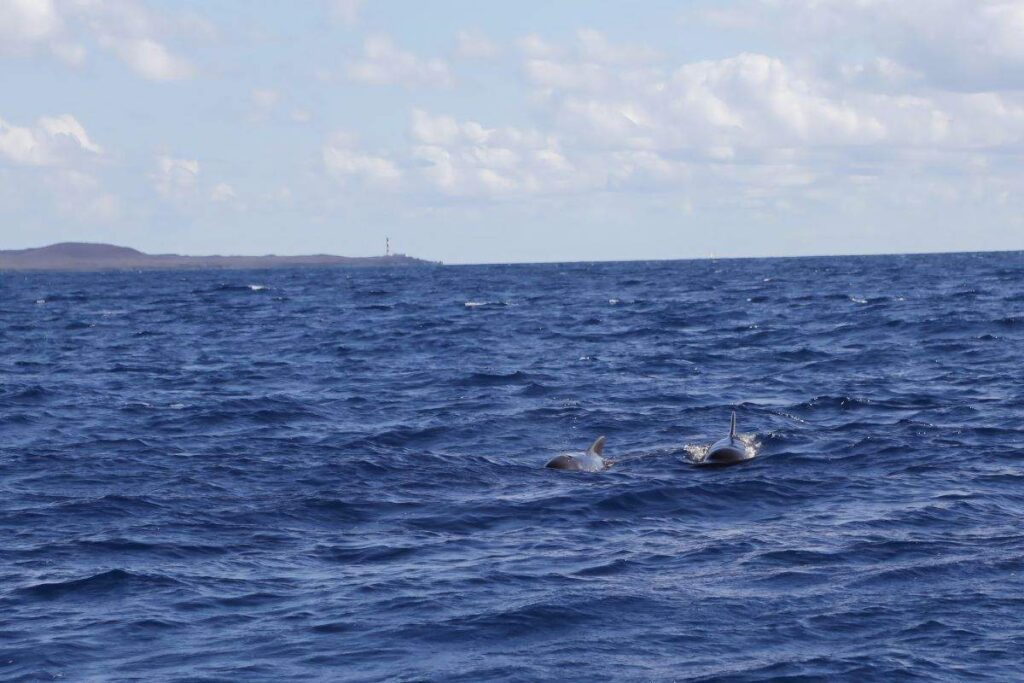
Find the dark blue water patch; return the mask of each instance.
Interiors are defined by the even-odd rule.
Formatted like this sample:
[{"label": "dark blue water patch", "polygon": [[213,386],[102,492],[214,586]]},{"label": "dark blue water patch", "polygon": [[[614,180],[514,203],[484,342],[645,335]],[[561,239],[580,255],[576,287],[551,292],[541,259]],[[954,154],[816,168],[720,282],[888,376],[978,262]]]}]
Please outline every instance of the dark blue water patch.
[{"label": "dark blue water patch", "polygon": [[[1024,344],[1024,255],[1020,254],[334,270],[0,275],[0,678],[16,680],[815,680],[1019,680],[1023,660],[1024,517]],[[725,435],[732,408],[758,455],[745,465],[713,470],[692,467],[690,453]],[[557,472],[542,466],[557,453],[581,451],[603,433],[613,466],[600,474]]]},{"label": "dark blue water patch", "polygon": [[459,382],[462,386],[470,387],[487,386],[522,385],[534,378],[533,376],[527,373],[518,370],[506,373],[498,372],[474,372],[460,379]]},{"label": "dark blue water patch", "polygon": [[140,594],[178,586],[181,583],[166,576],[138,574],[119,569],[113,569],[83,578],[34,584],[14,590],[15,594],[28,600],[49,601],[64,599],[69,602],[96,599],[108,599],[114,596],[130,593]]}]

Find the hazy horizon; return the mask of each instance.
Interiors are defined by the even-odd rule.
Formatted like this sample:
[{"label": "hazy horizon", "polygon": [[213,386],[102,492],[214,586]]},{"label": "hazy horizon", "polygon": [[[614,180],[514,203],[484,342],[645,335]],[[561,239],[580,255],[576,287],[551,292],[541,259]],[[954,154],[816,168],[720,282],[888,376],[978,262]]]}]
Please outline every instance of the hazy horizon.
[{"label": "hazy horizon", "polygon": [[[981,254],[1022,253],[1024,249],[992,249],[986,250],[892,252],[813,254],[772,254],[751,256],[747,255],[731,255],[727,256],[711,254],[705,256],[622,259],[611,258],[603,259],[582,259],[523,261],[479,261],[449,262],[439,259],[431,263],[450,266],[523,265],[600,263],[618,263],[723,260],[845,258],[870,257],[936,256],[977,253]],[[218,257],[234,258],[277,257],[287,258],[318,255],[349,257],[353,255],[323,251],[316,251],[305,253],[206,253],[149,252],[126,244],[117,244],[76,240],[14,249],[0,246],[0,252],[28,249],[43,249],[64,244],[84,244],[133,249],[147,256],[179,256],[191,258]],[[361,255],[357,258],[381,257],[383,253]],[[419,258],[417,254],[399,252],[397,255]]]},{"label": "hazy horizon", "polygon": [[13,250],[72,240],[116,244],[154,253],[250,255],[299,254],[380,255],[387,235],[394,251],[448,263],[512,263],[995,251],[1024,250],[1023,166],[1024,138],[1024,0],[872,0],[865,2],[774,0],[652,2],[633,7],[601,2],[483,4],[454,0],[422,6],[393,1],[327,0],[297,6],[131,0],[0,0],[0,70],[8,97],[0,97],[0,243]]}]

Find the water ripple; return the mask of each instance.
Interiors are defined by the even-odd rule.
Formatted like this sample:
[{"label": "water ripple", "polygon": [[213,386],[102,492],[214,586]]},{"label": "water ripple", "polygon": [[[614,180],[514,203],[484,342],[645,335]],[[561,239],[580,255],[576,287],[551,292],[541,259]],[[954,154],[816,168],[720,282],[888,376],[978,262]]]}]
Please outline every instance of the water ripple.
[{"label": "water ripple", "polygon": [[[1018,680],[1024,643],[1023,426],[1024,254],[1004,254],[353,270],[331,269],[212,273],[0,274],[0,678],[15,680],[702,680]],[[745,465],[713,470],[693,467],[687,459],[724,434],[733,408],[758,455]],[[602,433],[614,466],[600,474],[556,472],[542,467],[554,454],[581,451]]]}]

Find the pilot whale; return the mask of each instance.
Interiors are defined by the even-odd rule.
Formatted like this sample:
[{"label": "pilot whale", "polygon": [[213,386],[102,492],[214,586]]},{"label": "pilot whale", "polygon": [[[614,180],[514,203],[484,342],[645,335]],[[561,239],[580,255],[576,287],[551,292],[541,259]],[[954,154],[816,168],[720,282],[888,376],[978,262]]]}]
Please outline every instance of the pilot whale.
[{"label": "pilot whale", "polygon": [[698,465],[727,465],[745,461],[754,457],[754,453],[736,433],[736,414],[733,410],[729,436],[713,443],[704,456],[694,463]]},{"label": "pilot whale", "polygon": [[605,436],[599,436],[583,455],[562,454],[554,457],[545,466],[549,468],[577,471],[596,472],[609,468],[612,463],[602,457],[605,440]]}]

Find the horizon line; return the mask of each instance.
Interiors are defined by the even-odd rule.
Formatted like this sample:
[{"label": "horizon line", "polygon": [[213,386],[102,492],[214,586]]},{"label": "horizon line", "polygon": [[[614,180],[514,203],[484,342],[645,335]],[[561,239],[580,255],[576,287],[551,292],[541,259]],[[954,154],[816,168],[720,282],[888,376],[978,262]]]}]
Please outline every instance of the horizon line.
[{"label": "horizon line", "polygon": [[[508,261],[477,261],[451,262],[440,259],[430,262],[446,266],[503,266],[526,265],[627,263],[700,261],[805,259],[826,258],[853,258],[954,255],[959,254],[1003,254],[1024,253],[1024,247],[1013,249],[944,250],[897,252],[861,252],[797,254],[745,255],[716,256],[718,255],[659,258],[604,259],[552,260]],[[135,250],[146,256],[176,256],[188,258],[291,258],[309,256],[325,256],[362,259],[402,256],[419,259],[423,258],[408,253],[396,254],[375,254],[360,256],[337,254],[327,251],[288,254],[272,253],[250,254],[197,254],[166,252],[147,252],[135,247],[105,242],[65,240],[39,246],[29,247],[0,249],[0,253],[7,251],[21,251],[46,248],[70,244],[80,244],[111,247]]]},{"label": "horizon line", "polygon": [[721,256],[714,255],[691,257],[616,259],[595,259],[573,260],[499,262],[495,261],[443,263],[447,266],[527,265],[577,264],[582,263],[625,263],[699,261],[803,259],[828,258],[863,258],[909,256],[922,256],[986,254],[1005,254],[1024,253],[1024,248],[1012,249],[945,250],[929,251],[891,252],[824,253],[820,254],[788,254]]}]

